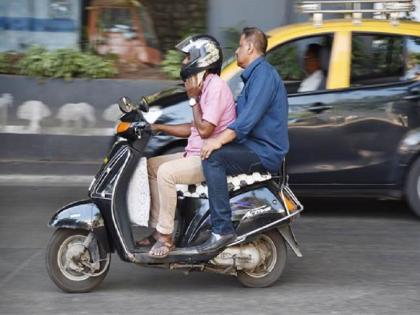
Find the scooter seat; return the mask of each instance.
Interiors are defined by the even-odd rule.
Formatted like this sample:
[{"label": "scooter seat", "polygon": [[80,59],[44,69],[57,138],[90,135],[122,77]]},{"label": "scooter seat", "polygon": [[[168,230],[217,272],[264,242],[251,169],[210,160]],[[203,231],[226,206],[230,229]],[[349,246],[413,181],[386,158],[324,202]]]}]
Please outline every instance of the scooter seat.
[{"label": "scooter seat", "polygon": [[[228,188],[229,192],[238,190],[244,187],[252,184],[269,180],[273,177],[270,173],[263,173],[255,172],[251,174],[243,174],[232,176],[227,177]],[[197,198],[208,199],[208,191],[207,187],[206,182],[202,182],[202,183],[190,185],[182,185],[180,184],[176,185],[178,197],[184,197]]]}]

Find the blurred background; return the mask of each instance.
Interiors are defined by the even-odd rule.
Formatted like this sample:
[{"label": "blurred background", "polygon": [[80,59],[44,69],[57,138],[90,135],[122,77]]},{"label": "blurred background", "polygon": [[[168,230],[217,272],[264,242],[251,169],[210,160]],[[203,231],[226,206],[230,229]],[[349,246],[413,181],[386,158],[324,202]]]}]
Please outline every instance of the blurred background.
[{"label": "blurred background", "polygon": [[[114,259],[111,274],[97,293],[85,295],[63,295],[47,277],[44,261],[45,248],[52,231],[45,226],[55,211],[69,202],[87,197],[87,188],[114,139],[114,128],[121,113],[116,103],[122,95],[135,99],[181,84],[179,73],[181,56],[174,50],[174,45],[189,34],[209,33],[221,41],[227,61],[236,49],[242,27],[256,26],[266,31],[282,26],[308,21],[310,17],[295,10],[295,0],[0,0],[0,314],[61,314],[65,313],[116,314],[175,312],[213,314],[218,312],[237,314],[275,314],[282,310],[300,314],[418,314],[420,274],[416,263],[420,258],[420,232],[417,221],[405,202],[348,198],[304,199],[305,211],[295,230],[305,256],[299,260],[291,255],[284,278],[275,287],[257,291],[238,288],[235,279],[200,273],[186,278],[184,274],[140,269]],[[348,37],[346,57],[355,66],[347,71],[347,88],[289,94],[289,118],[296,125],[289,127],[296,162],[291,180],[320,178],[327,185],[324,194],[329,196],[342,191],[328,185],[333,182],[362,180],[360,193],[373,181],[384,178],[386,188],[390,179],[403,172],[397,159],[414,147],[417,159],[419,155],[420,91],[418,84],[420,76],[420,31],[416,39],[388,36]],[[267,56],[279,71],[286,71],[292,80],[289,85],[296,90],[304,76],[301,63],[296,62],[310,42],[322,43],[328,48],[334,33],[301,38],[298,31],[292,41]],[[184,111],[177,103],[165,114],[158,108],[151,110],[147,119],[154,121],[159,115],[182,120],[192,111],[183,98]],[[412,194],[420,199],[420,158],[411,176],[418,183],[412,187]],[[420,21],[420,0],[414,0],[417,9],[401,19]],[[342,65],[335,67],[334,79],[341,77]],[[399,141],[412,130],[417,131],[404,142]],[[237,72],[231,81],[232,86],[241,80]],[[365,4],[361,7],[370,9],[374,4]],[[287,158],[293,162],[293,151]]]},{"label": "blurred background", "polygon": [[[276,0],[47,0],[0,0],[0,120],[0,170],[10,171],[10,162],[31,161],[99,161],[106,152],[112,139],[113,129],[120,113],[116,103],[120,96],[125,95],[136,100],[143,96],[178,84],[180,56],[173,48],[176,43],[190,34],[209,33],[222,42],[226,61],[231,58],[238,42],[240,32],[244,26],[257,26],[266,31],[280,26],[307,21],[310,17],[295,10],[296,1]],[[420,19],[420,9],[418,4],[416,10],[407,19]],[[365,7],[374,6],[366,3]],[[16,171],[23,170],[17,166]]]},{"label": "blurred background", "polygon": [[16,172],[25,172],[22,168],[27,161],[99,161],[107,150],[119,112],[116,102],[120,96],[126,95],[134,99],[163,89],[178,84],[179,68],[181,57],[174,49],[175,44],[190,34],[209,33],[221,41],[227,61],[236,48],[240,32],[244,26],[255,25],[265,30],[308,19],[294,10],[295,1],[263,0],[234,0],[228,1],[214,0],[38,0],[0,0],[0,141],[3,145],[0,151],[0,168],[10,172],[10,162],[16,164]]}]

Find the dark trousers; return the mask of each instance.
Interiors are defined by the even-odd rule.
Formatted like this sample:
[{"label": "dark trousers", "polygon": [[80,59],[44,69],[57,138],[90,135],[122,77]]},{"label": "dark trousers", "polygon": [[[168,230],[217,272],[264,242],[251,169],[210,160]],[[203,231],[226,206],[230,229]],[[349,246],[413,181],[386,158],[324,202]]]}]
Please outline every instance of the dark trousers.
[{"label": "dark trousers", "polygon": [[231,219],[232,213],[230,206],[227,179],[227,175],[236,175],[246,173],[259,172],[266,171],[262,165],[258,156],[250,149],[243,144],[235,143],[230,143],[223,146],[218,150],[214,151],[207,160],[203,160],[202,165],[208,188],[208,193],[213,233],[222,234],[227,234],[235,232],[234,231]]}]

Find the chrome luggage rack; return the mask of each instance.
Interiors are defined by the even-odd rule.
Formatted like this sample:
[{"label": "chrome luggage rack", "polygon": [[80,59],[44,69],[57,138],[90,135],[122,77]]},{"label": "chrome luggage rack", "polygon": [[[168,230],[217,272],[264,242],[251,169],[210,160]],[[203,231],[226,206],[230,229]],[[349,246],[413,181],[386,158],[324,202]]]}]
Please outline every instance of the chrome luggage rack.
[{"label": "chrome luggage rack", "polygon": [[[354,24],[360,24],[364,13],[373,14],[375,17],[389,19],[392,25],[398,25],[398,19],[403,12],[407,14],[415,10],[415,6],[412,0],[355,0],[337,1],[333,0],[309,1],[304,0],[297,3],[297,10],[303,13],[312,15],[313,21],[315,26],[321,26],[324,18],[324,14],[344,14],[345,18],[352,18]],[[371,4],[371,8],[361,8],[369,4]]]}]

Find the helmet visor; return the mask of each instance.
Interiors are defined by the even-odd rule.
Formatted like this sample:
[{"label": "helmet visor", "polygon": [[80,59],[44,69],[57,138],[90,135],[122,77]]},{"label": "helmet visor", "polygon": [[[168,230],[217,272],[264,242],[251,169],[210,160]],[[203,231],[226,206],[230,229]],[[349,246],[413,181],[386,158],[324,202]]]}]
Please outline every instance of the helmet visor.
[{"label": "helmet visor", "polygon": [[193,48],[194,39],[193,41],[193,36],[189,36],[183,40],[176,45],[175,48],[180,51],[186,54],[188,54],[191,48],[192,46]]}]

